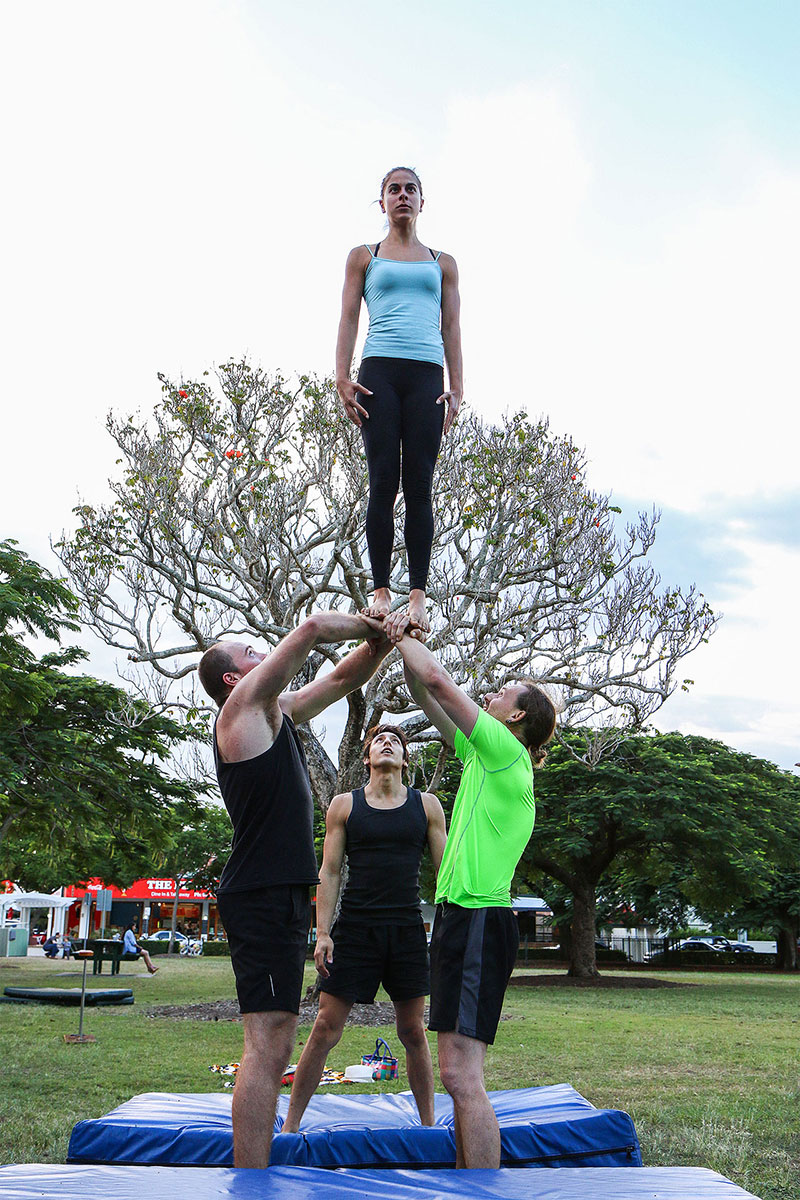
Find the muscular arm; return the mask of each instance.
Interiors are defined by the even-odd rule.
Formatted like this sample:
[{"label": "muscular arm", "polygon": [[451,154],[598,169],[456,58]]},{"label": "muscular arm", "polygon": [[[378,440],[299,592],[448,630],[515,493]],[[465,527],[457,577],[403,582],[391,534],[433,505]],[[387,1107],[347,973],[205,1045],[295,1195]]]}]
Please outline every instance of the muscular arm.
[{"label": "muscular arm", "polygon": [[361,645],[347,655],[331,672],[292,692],[284,692],[279,699],[281,709],[297,723],[307,722],[330,705],[366,683],[392,648],[390,643],[385,640],[377,646]]},{"label": "muscular arm", "polygon": [[427,842],[431,857],[435,877],[438,877],[438,873],[447,838],[445,816],[441,805],[437,797],[430,793],[423,793],[422,800],[428,819]]},{"label": "muscular arm", "polygon": [[454,745],[454,736],[456,727],[468,738],[473,730],[480,711],[476,703],[457,686],[446,670],[423,643],[406,634],[397,644],[404,661],[405,673],[412,689],[412,695],[449,745]]},{"label": "muscular arm", "polygon": [[444,711],[421,681],[414,675],[407,665],[404,670],[405,679],[410,693],[415,703],[424,713],[441,734],[445,743],[453,748],[456,725],[449,719]]},{"label": "muscular arm", "polygon": [[323,852],[323,861],[320,870],[320,880],[317,890],[317,940],[314,958],[317,969],[326,979],[329,974],[326,964],[333,961],[333,943],[330,932],[340,888],[341,872],[346,843],[346,822],[352,808],[352,798],[350,794],[339,794],[331,801],[326,818],[326,833]]},{"label": "muscular arm", "polygon": [[[311,650],[320,643],[337,642],[352,638],[375,637],[375,631],[354,615],[331,612],[312,616],[284,638],[268,656],[238,682],[223,706],[217,724],[218,747],[227,761],[237,761],[251,757],[269,748],[280,727],[283,711],[292,717],[296,702],[285,697],[300,696],[311,688],[310,709],[314,709],[315,683],[293,693],[284,693],[284,689],[301,668]],[[388,645],[371,654],[369,646],[359,647],[362,670],[353,677],[369,676],[388,651]],[[323,696],[327,694],[320,681],[315,688]],[[309,715],[322,710],[329,699],[321,703]],[[338,698],[339,694],[334,686],[331,698]],[[297,720],[306,720],[309,716],[299,716]]]}]

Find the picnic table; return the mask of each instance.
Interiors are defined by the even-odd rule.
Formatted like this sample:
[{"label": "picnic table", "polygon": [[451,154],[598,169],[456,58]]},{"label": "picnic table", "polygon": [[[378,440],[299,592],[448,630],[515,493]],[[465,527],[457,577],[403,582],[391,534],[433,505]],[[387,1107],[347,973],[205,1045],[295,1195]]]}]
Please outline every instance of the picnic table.
[{"label": "picnic table", "polygon": [[104,961],[110,963],[111,975],[118,974],[124,951],[124,945],[121,940],[109,939],[87,939],[86,948],[93,952],[93,962],[92,971],[93,975],[102,974]]}]

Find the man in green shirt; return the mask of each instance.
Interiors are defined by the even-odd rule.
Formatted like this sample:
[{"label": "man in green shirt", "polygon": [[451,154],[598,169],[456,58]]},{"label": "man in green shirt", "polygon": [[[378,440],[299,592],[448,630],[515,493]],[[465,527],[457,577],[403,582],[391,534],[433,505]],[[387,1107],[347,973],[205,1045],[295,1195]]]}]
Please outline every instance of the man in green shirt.
[{"label": "man in green shirt", "polygon": [[385,619],[382,628],[403,656],[407,683],[415,700],[464,764],[438,878],[436,895],[437,909],[431,945],[431,1006],[429,1027],[437,1032],[441,1081],[453,1099],[457,1167],[492,1168],[500,1167],[500,1128],[485,1089],[483,1069],[487,1045],[493,1043],[508,981],[516,959],[518,932],[510,901],[511,879],[534,825],[533,767],[542,763],[555,728],[556,710],[546,693],[530,681],[513,682],[484,697],[483,710],[459,688],[426,646],[410,634],[408,613],[397,612]]}]

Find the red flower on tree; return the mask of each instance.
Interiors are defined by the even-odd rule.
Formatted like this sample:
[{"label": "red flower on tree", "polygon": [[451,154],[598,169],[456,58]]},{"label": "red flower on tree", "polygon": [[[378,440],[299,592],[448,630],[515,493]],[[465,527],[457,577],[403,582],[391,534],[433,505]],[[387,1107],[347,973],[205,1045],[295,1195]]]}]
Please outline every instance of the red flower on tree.
[{"label": "red flower on tree", "polygon": [[179,389],[179,396],[184,399],[188,398],[188,393],[187,391],[183,389]]}]

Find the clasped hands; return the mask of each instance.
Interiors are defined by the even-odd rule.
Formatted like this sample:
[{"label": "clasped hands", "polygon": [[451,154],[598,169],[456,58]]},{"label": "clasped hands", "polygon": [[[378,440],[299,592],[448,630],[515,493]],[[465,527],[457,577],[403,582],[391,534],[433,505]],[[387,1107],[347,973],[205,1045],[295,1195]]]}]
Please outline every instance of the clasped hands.
[{"label": "clasped hands", "polygon": [[383,634],[392,645],[397,645],[402,639],[407,634],[424,642],[425,634],[418,623],[412,619],[406,610],[397,610],[379,618],[368,616],[363,613],[359,614],[362,620],[375,631]]}]

